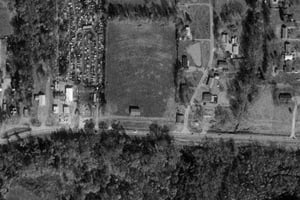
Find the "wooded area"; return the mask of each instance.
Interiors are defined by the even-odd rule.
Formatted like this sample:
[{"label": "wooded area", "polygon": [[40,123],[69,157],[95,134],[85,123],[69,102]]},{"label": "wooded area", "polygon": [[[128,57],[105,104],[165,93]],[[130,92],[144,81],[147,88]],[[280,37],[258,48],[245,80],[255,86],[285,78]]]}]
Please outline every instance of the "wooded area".
[{"label": "wooded area", "polygon": [[139,19],[137,18],[144,19],[158,20],[167,19],[175,19],[176,10],[176,6],[175,2],[171,3],[167,0],[161,0],[159,4],[157,1],[144,1],[144,3],[140,4],[132,4],[128,2],[116,3],[107,3],[106,6],[106,11],[109,18],[122,18]]},{"label": "wooded area", "polygon": [[38,65],[41,62],[49,61],[55,58],[56,38],[54,32],[56,23],[55,20],[55,1],[31,0],[27,1],[21,0],[15,0],[15,5],[16,14],[11,23],[14,29],[14,33],[8,37],[8,71],[12,76],[12,87],[17,90],[12,99],[22,102],[30,105],[32,96],[34,67]]},{"label": "wooded area", "polygon": [[206,141],[201,146],[189,147],[175,146],[168,134],[168,129],[153,124],[150,128],[149,136],[141,138],[127,136],[121,126],[117,124],[109,131],[104,131],[100,134],[96,135],[82,132],[74,133],[67,131],[60,131],[46,138],[37,138],[31,137],[0,147],[0,185],[3,196],[6,192],[10,195],[16,192],[14,187],[20,187],[34,195],[39,199],[78,199],[92,200],[101,199],[174,199],[178,200],[187,199],[279,199],[283,196],[296,198],[300,193],[300,168],[298,164],[300,160],[300,151],[291,151],[270,147],[262,147],[254,144],[249,146],[238,147],[232,142],[218,142]]}]

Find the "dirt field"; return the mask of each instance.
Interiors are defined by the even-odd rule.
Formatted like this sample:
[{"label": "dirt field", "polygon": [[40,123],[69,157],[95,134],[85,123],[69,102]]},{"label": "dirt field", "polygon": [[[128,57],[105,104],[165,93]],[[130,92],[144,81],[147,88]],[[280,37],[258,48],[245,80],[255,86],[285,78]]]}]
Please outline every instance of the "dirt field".
[{"label": "dirt field", "polygon": [[173,69],[175,61],[176,52],[175,43],[175,24],[163,25],[156,23],[125,21],[109,21],[107,30],[106,81],[107,114],[118,115],[129,115],[129,106],[140,106],[141,116],[150,117],[171,117],[174,103],[174,92]]},{"label": "dirt field", "polygon": [[188,7],[188,12],[192,20],[192,22],[190,25],[192,34],[194,39],[209,39],[210,37],[210,18],[209,7],[205,5],[194,5]]},{"label": "dirt field", "polygon": [[11,34],[13,30],[11,25],[10,24],[10,15],[8,10],[5,4],[0,0],[0,38],[4,36],[9,35]]}]

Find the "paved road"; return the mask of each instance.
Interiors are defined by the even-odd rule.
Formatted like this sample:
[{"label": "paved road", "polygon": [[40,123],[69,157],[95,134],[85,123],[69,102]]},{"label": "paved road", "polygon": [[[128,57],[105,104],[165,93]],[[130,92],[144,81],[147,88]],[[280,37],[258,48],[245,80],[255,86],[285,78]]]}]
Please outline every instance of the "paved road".
[{"label": "paved road", "polygon": [[[243,145],[256,143],[262,145],[268,146],[272,144],[275,144],[284,148],[288,148],[297,149],[300,147],[300,140],[295,138],[293,139],[287,136],[281,135],[276,136],[272,135],[268,135],[251,133],[236,134],[232,133],[222,133],[210,132],[204,135],[194,134],[195,135],[189,134],[184,134],[184,135],[180,132],[171,132],[170,135],[174,136],[175,144],[180,145],[189,145],[187,146],[199,145],[208,139],[215,141],[219,141],[221,139],[227,141],[233,139],[237,145]],[[19,135],[19,138],[14,136],[9,139],[9,142],[15,141],[21,138],[25,138],[29,136],[41,136],[48,135],[62,127],[42,127],[40,128],[33,128],[33,130],[29,132],[23,133]],[[141,131],[129,130],[125,133],[130,136],[137,136],[141,137],[145,136],[150,132],[146,131]],[[0,139],[0,144],[7,144],[8,140],[6,139]]]}]

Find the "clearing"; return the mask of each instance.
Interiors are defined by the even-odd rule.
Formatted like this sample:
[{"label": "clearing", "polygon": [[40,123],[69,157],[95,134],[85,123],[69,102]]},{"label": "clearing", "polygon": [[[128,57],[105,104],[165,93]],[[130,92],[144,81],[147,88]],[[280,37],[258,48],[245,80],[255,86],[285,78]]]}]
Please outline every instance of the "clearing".
[{"label": "clearing", "polygon": [[208,41],[197,41],[197,42],[186,40],[187,41],[182,41],[179,43],[178,50],[178,59],[181,60],[181,56],[183,55],[187,55],[190,65],[190,66],[201,67],[207,68],[210,56],[210,42]]},{"label": "clearing", "polygon": [[119,21],[116,20],[108,22],[107,33],[106,68],[106,86],[107,114],[125,116],[129,115],[129,106],[138,106],[143,117],[164,117],[173,118],[174,96],[175,94],[173,72],[176,55],[175,25],[172,23],[165,24],[159,23],[153,23],[142,21]]},{"label": "clearing", "polygon": [[188,14],[189,14],[192,21],[190,25],[193,38],[198,39],[210,39],[210,11],[209,6],[205,5],[191,5],[193,6],[188,6]]},{"label": "clearing", "polygon": [[11,17],[10,13],[6,5],[7,4],[0,0],[0,31],[0,38],[11,34],[13,31],[13,29],[11,25],[10,26],[10,21]]}]

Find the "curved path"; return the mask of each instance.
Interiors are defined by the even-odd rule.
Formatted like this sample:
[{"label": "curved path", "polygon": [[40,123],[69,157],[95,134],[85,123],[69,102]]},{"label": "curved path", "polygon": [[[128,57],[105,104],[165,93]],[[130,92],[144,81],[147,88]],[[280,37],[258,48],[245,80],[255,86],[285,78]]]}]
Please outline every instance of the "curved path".
[{"label": "curved path", "polygon": [[[188,127],[189,127],[189,116],[191,112],[191,106],[193,106],[195,102],[195,99],[199,96],[199,92],[202,86],[205,85],[205,79],[207,78],[209,70],[212,68],[214,51],[214,43],[213,24],[213,7],[210,2],[209,4],[204,3],[199,5],[207,5],[209,7],[210,11],[210,40],[210,57],[207,68],[203,70],[203,75],[197,86],[193,95],[192,96],[188,106],[187,107],[185,111],[184,118],[184,123],[183,128],[181,132],[183,134],[189,134],[191,133]],[[203,123],[203,129],[202,134],[206,134],[209,127],[209,125],[206,121],[206,123]],[[193,5],[197,5],[199,4],[190,4]],[[209,39],[205,39],[206,41]]]}]

